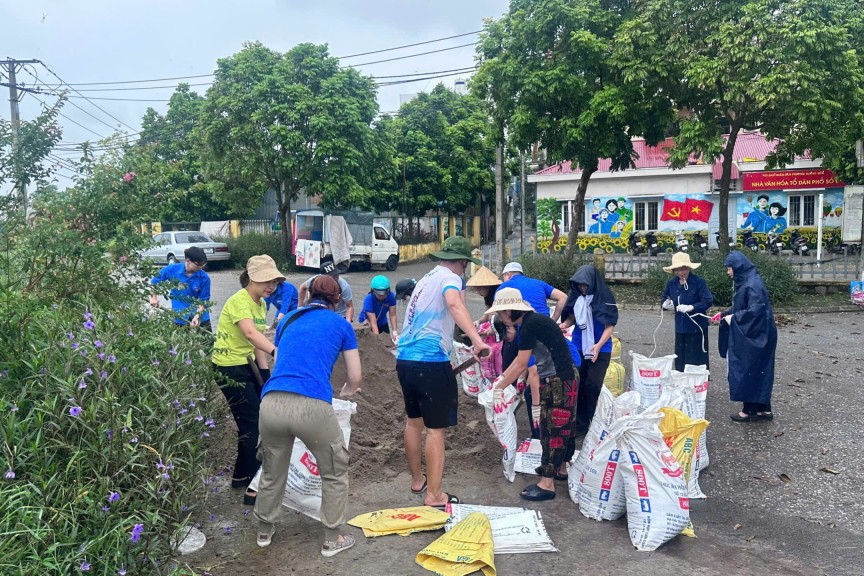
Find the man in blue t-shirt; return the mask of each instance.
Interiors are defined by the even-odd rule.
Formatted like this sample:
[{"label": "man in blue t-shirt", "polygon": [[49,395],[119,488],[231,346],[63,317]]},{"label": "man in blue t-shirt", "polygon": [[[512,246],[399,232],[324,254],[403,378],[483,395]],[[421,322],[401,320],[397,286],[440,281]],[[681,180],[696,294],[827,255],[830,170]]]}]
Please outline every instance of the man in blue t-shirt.
[{"label": "man in blue t-shirt", "polygon": [[272,304],[276,310],[276,314],[273,325],[275,327],[288,312],[297,309],[298,305],[298,291],[291,283],[286,280],[279,284],[272,294],[264,299],[267,305],[268,311]]},{"label": "man in blue t-shirt", "polygon": [[[154,286],[163,282],[172,282],[170,294],[172,309],[176,315],[175,323],[179,325],[187,325],[204,329],[211,331],[210,314],[205,305],[210,299],[211,281],[204,269],[207,263],[206,255],[201,248],[193,246],[184,250],[185,262],[181,263],[170,264],[161,269],[157,276],[151,279],[150,284]],[[155,307],[159,306],[158,295],[154,292],[150,298],[150,304]]]},{"label": "man in blue t-shirt", "polygon": [[551,317],[557,322],[567,301],[567,294],[540,280],[524,276],[522,266],[517,262],[510,262],[505,267],[502,273],[503,283],[497,287],[496,293],[504,288],[514,288],[520,291],[524,300],[528,302],[536,312],[548,316],[550,312],[547,301],[551,299],[556,301],[555,310]]}]

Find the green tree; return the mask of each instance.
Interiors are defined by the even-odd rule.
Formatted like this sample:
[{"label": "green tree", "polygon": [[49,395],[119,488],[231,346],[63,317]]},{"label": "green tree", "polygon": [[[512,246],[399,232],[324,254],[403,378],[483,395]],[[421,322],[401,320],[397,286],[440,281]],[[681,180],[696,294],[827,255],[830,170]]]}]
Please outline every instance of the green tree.
[{"label": "green tree", "polygon": [[[499,20],[487,22],[477,50],[480,65],[471,89],[491,104],[496,131],[493,136],[501,140],[505,132],[515,147],[523,150],[538,142],[545,148],[551,161],[570,160],[582,170],[573,209],[572,222],[584,221],[584,200],[590,178],[597,171],[599,158],[610,158],[613,171],[634,167],[633,136],[644,136],[650,144],[657,144],[672,119],[669,101],[640,82],[630,82],[611,56],[616,32],[633,15],[635,3],[625,0],[511,0],[509,11]],[[575,225],[570,228],[568,252],[574,251],[579,227]]]},{"label": "green tree", "polygon": [[171,198],[170,202],[163,202],[162,219],[181,221],[215,220],[224,218],[226,210],[213,196],[205,181],[201,164],[195,144],[196,128],[206,99],[189,89],[188,84],[180,84],[171,97],[165,114],[161,115],[149,107],[143,118],[140,137],[129,161],[138,177],[148,173],[158,174],[163,186],[162,196]]},{"label": "green tree", "polygon": [[638,16],[622,27],[615,50],[627,79],[668,95],[681,112],[680,129],[669,158],[672,167],[684,167],[693,153],[710,163],[722,157],[719,207],[721,250],[727,247],[729,193],[734,146],[741,130],[758,130],[768,138],[781,140],[776,150],[768,156],[768,166],[783,166],[808,149],[813,158],[835,150],[837,135],[844,135],[849,118],[861,118],[863,69],[861,65],[862,9],[854,0],[731,0],[695,4],[688,0],[646,0]]},{"label": "green tree", "polygon": [[471,96],[458,94],[439,83],[431,92],[421,94],[401,107],[397,117],[384,121],[395,155],[396,174],[389,181],[389,206],[398,209],[412,220],[415,216],[440,207],[451,214],[466,210],[482,196],[488,199],[494,192],[494,177],[492,171],[495,147],[487,137],[489,120],[484,105]]},{"label": "green tree", "polygon": [[62,137],[62,132],[56,120],[64,101],[60,100],[53,106],[43,108],[42,112],[34,121],[24,121],[20,123],[17,145],[13,136],[12,123],[0,118],[0,188],[9,183],[17,189],[22,185],[28,186],[41,181],[52,175],[51,160],[46,160],[49,154]]},{"label": "green tree", "polygon": [[270,187],[275,191],[282,219],[283,249],[289,249],[291,204],[303,190],[309,196],[320,196],[323,206],[349,208],[367,203],[370,184],[380,164],[366,159],[379,156],[381,143],[372,125],[378,111],[374,81],[351,68],[340,69],[337,58],[330,57],[326,46],[300,44],[283,55],[258,43],[249,43],[236,55],[218,61],[214,85],[208,90],[201,121],[202,136],[200,152],[205,175],[212,186],[214,195],[231,208],[235,215],[248,214]]}]

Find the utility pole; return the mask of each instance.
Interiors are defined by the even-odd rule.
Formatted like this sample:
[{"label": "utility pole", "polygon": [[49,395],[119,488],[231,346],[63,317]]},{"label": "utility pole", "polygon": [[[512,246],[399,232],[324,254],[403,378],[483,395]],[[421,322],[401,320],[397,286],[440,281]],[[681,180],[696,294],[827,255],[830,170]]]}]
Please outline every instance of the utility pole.
[{"label": "utility pole", "polygon": [[[5,68],[7,76],[9,80],[8,84],[10,95],[11,123],[13,146],[13,158],[15,162],[16,172],[20,166],[19,150],[20,142],[20,130],[19,97],[16,76],[17,69],[24,64],[34,64],[40,62],[37,60],[18,60],[7,58],[6,62],[0,62],[0,67]],[[20,192],[25,215],[27,214],[28,206],[28,198],[27,194],[26,183],[20,181],[15,183],[15,189]]]},{"label": "utility pole", "polygon": [[499,265],[502,270],[506,263],[505,238],[504,232],[505,228],[504,214],[505,215],[504,205],[503,170],[503,145],[499,144],[496,151],[495,181],[496,187],[495,225],[496,247],[496,252],[498,256]]}]

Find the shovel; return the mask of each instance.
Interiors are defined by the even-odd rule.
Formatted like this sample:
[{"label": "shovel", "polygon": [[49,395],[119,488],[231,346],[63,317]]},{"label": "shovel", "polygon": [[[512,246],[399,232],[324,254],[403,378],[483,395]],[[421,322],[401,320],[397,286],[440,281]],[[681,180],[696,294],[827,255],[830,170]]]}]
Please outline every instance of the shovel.
[{"label": "shovel", "polygon": [[[479,362],[479,360],[476,356],[472,356],[464,361],[453,368],[454,375],[457,375],[464,371],[468,368]],[[486,349],[481,355],[481,357],[486,357],[490,354],[490,350]]]}]

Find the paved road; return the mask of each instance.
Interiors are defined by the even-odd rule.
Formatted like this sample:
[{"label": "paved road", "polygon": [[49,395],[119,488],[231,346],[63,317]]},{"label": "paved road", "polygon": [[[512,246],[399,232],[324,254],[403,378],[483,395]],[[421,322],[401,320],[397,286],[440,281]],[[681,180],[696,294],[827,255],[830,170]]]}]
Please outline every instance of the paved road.
[{"label": "paved road", "polygon": [[[864,345],[864,312],[793,316],[792,323],[779,329],[778,359],[773,404],[777,416],[772,423],[744,424],[732,422],[728,416],[738,408],[729,402],[724,361],[716,355],[716,328],[711,328],[713,379],[709,391],[707,418],[712,422],[708,432],[711,466],[699,481],[709,499],[691,503],[698,540],[679,539],[652,555],[625,553],[614,555],[600,542],[557,543],[559,547],[578,546],[578,555],[564,553],[555,563],[557,574],[565,570],[560,562],[599,574],[618,574],[626,566],[635,569],[641,558],[663,573],[676,566],[685,574],[864,574],[864,491],[861,484],[864,419],[860,408],[864,405]],[[616,331],[626,353],[629,349],[648,356],[652,351],[656,329],[657,355],[673,352],[672,321],[667,315],[658,331],[658,312],[624,310]],[[239,288],[236,271],[213,272],[213,298],[217,303],[213,324],[217,322],[220,304]],[[429,262],[402,266],[389,276],[392,284],[403,278],[419,278],[432,267]],[[358,308],[374,272],[345,274],[356,295]],[[472,294],[467,299],[474,318],[484,311],[480,298]],[[288,277],[296,285],[309,275],[293,274]],[[580,523],[573,535],[589,536]],[[792,482],[782,482],[779,474],[785,474]]]}]

